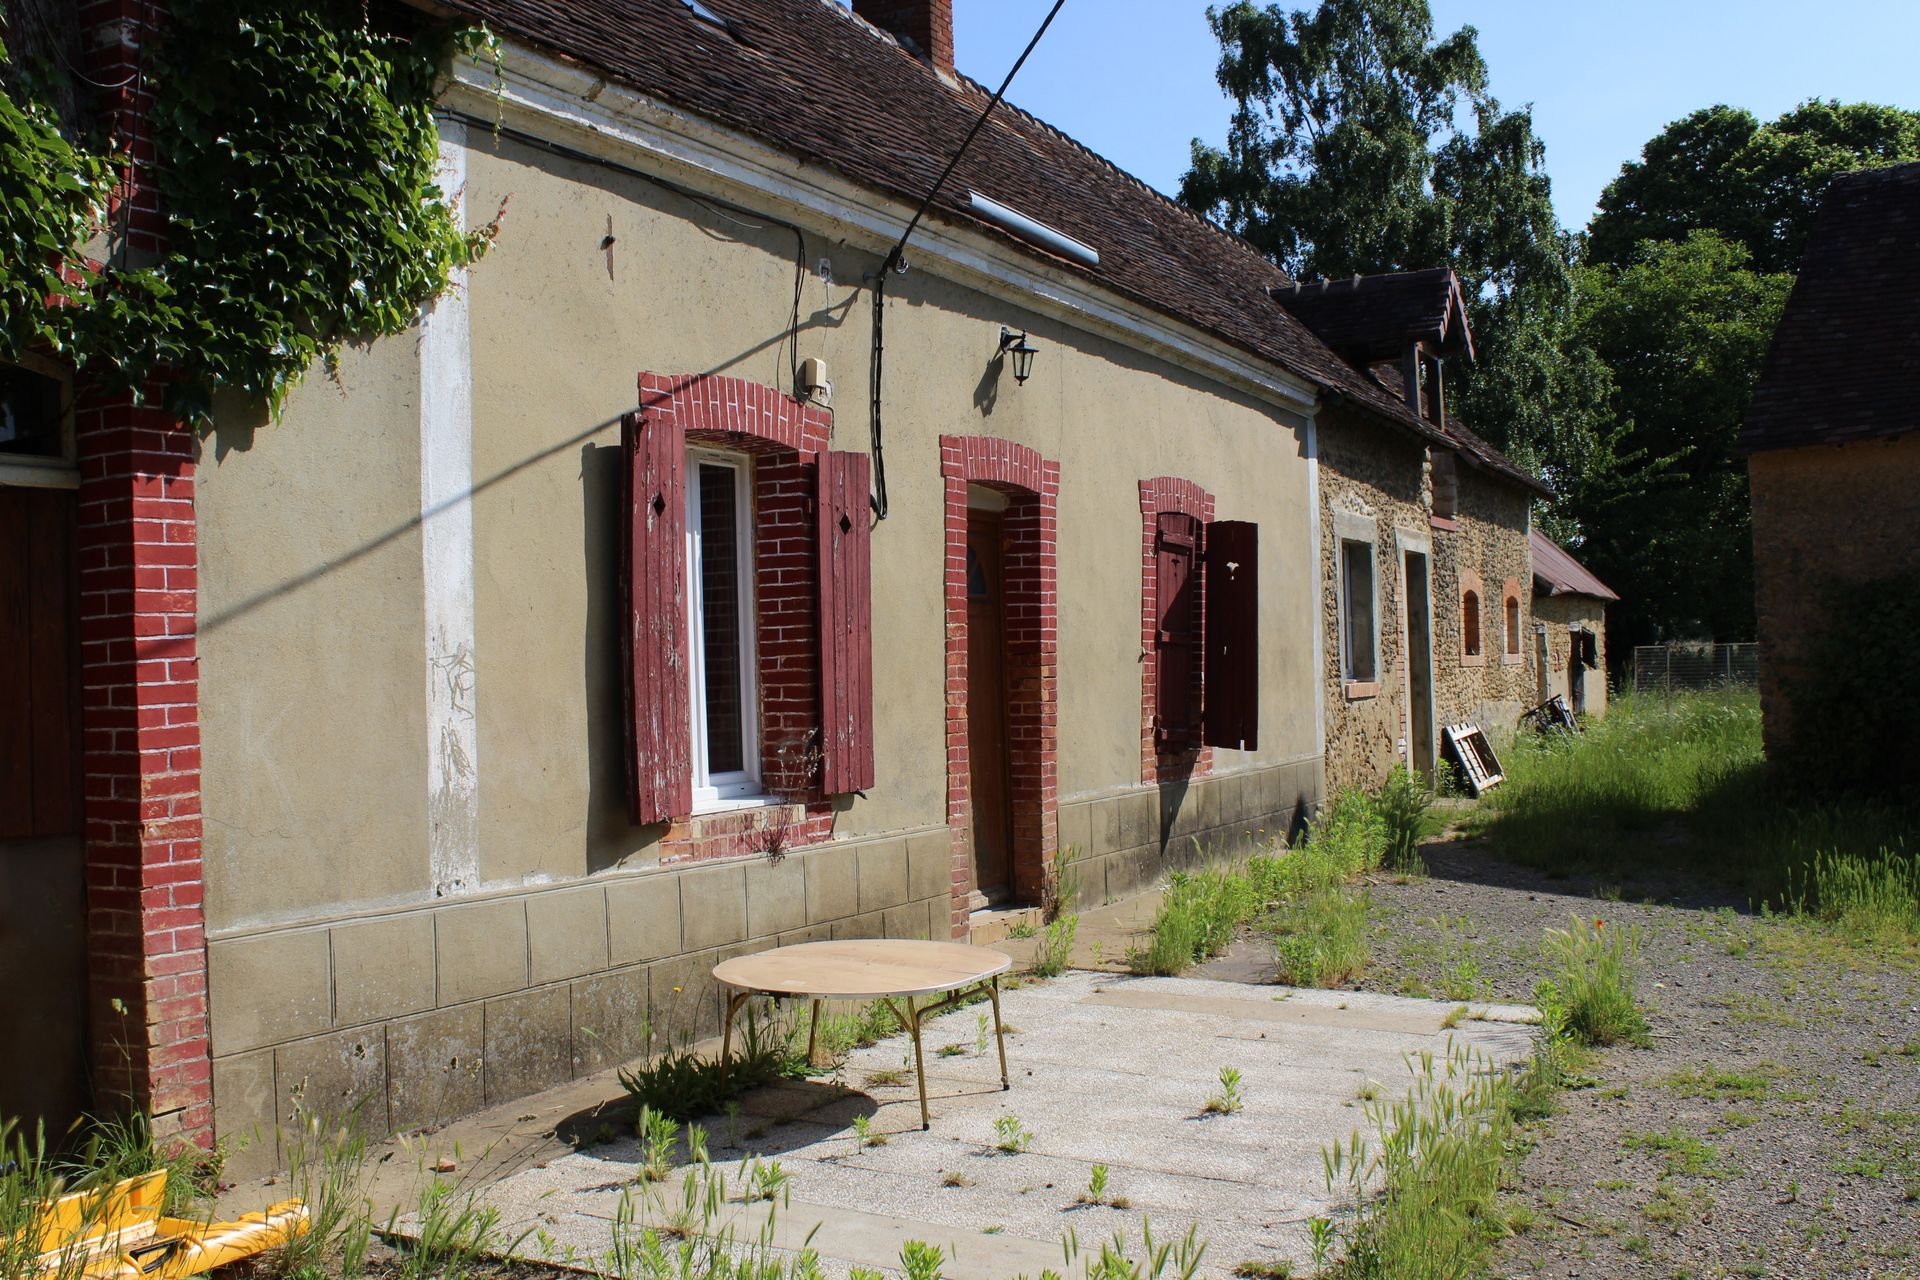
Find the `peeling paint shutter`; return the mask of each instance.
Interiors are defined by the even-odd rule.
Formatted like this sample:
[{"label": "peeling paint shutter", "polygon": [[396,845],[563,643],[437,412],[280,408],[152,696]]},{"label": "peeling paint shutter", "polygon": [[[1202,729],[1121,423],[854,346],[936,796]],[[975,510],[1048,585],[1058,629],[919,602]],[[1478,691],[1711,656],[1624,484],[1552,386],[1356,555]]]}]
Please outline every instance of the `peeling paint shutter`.
[{"label": "peeling paint shutter", "polygon": [[1259,630],[1257,524],[1239,521],[1217,521],[1207,525],[1205,570],[1206,580],[1205,668],[1206,680],[1203,737],[1205,745],[1251,750],[1256,748],[1259,697],[1258,642]]},{"label": "peeling paint shutter", "polygon": [[691,764],[685,538],[685,435],[670,414],[629,413],[623,420],[621,577],[624,590],[622,628],[629,818],[635,825],[661,822],[691,811]]},{"label": "peeling paint shutter", "polygon": [[1180,752],[1193,746],[1195,723],[1195,690],[1202,655],[1200,651],[1197,566],[1202,523],[1190,515],[1169,512],[1158,515],[1156,543],[1156,597],[1159,616],[1156,625],[1157,678],[1155,731],[1156,747],[1162,753]]},{"label": "peeling paint shutter", "polygon": [[867,790],[874,784],[869,487],[869,458],[856,452],[825,452],[820,455],[816,481],[818,539],[823,788],[828,795]]}]

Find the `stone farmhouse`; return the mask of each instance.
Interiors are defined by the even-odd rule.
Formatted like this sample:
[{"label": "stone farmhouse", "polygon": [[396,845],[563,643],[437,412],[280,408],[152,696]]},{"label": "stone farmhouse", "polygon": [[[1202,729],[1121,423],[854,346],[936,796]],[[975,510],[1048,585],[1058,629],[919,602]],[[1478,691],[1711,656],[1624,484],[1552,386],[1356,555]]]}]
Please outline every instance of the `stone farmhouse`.
[{"label": "stone farmhouse", "polygon": [[[1770,759],[1829,748],[1795,737],[1795,695],[1825,639],[1836,590],[1920,575],[1920,327],[1920,163],[1845,174],[1829,186],[1738,440],[1749,462],[1764,736]],[[1896,764],[1908,781],[1920,773],[1920,759]],[[1862,699],[1878,696],[1874,680],[1860,684]]]},{"label": "stone farmhouse", "polygon": [[1533,573],[1532,595],[1535,624],[1534,670],[1538,679],[1538,702],[1559,695],[1573,713],[1603,717],[1607,708],[1605,621],[1607,603],[1620,597],[1557,544],[1535,528],[1530,539]]},{"label": "stone farmhouse", "polygon": [[[1307,285],[1010,104],[993,112],[896,261],[889,255],[990,96],[953,67],[950,0],[451,0],[503,38],[500,64],[452,66],[441,115],[445,186],[476,225],[512,199],[494,248],[403,337],[344,352],[336,378],[311,377],[275,424],[228,404],[204,437],[45,363],[6,370],[0,546],[0,608],[0,701],[0,967],[42,979],[7,985],[6,1025],[30,1027],[45,1056],[0,1064],[0,1112],[61,1117],[92,1097],[130,1097],[170,1132],[235,1139],[237,1173],[268,1169],[296,1098],[396,1132],[475,1110],[718,1028],[713,963],[775,942],[857,935],[967,937],[977,913],[1041,906],[1069,848],[1093,902],[1130,892],[1201,853],[1237,854],[1298,828],[1333,787],[1377,782],[1396,761],[1430,770],[1446,722],[1507,732],[1541,688],[1529,510],[1547,491],[1445,411],[1446,362],[1472,358],[1460,285],[1444,270]],[[105,4],[88,74],[113,84],[149,31],[132,8]]]}]

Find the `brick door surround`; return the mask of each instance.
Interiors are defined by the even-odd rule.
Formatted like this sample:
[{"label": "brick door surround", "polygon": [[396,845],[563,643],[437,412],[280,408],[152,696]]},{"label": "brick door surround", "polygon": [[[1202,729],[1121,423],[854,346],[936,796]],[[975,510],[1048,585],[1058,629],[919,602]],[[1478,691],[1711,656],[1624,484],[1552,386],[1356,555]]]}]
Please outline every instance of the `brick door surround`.
[{"label": "brick door surround", "polygon": [[1041,903],[1051,883],[1058,844],[1057,735],[1057,507],[1060,465],[1028,447],[995,437],[942,435],[940,442],[944,487],[945,717],[948,823],[954,844],[950,892],[953,938],[964,939],[968,932],[970,866],[971,784],[968,734],[966,550],[969,484],[993,489],[1010,499],[1004,526],[1008,547],[1005,569],[1009,749],[1012,757],[1013,889],[1021,901]]}]

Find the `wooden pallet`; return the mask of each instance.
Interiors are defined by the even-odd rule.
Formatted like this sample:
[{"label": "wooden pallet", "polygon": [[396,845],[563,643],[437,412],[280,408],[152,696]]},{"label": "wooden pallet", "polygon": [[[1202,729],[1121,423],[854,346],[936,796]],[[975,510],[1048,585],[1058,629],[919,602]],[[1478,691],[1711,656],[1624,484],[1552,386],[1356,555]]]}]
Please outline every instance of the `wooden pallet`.
[{"label": "wooden pallet", "polygon": [[1444,754],[1455,762],[1476,798],[1505,779],[1502,768],[1482,729],[1476,724],[1468,722],[1443,726]]}]

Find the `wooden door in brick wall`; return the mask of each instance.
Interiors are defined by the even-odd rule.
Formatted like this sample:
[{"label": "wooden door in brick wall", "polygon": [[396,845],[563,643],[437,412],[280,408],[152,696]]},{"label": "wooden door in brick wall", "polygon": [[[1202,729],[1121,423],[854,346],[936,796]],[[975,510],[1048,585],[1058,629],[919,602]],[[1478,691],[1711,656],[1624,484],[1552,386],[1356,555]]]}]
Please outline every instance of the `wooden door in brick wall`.
[{"label": "wooden door in brick wall", "polygon": [[967,646],[967,721],[973,855],[971,904],[975,909],[1009,897],[1012,883],[1011,787],[1006,684],[1006,638],[1004,588],[1004,527],[1000,514],[976,510],[969,512],[966,575],[968,619]]},{"label": "wooden door in brick wall", "polygon": [[1420,552],[1408,551],[1404,558],[1405,633],[1407,645],[1407,694],[1410,767],[1422,775],[1431,776],[1435,771],[1431,606],[1428,556]]},{"label": "wooden door in brick wall", "polygon": [[85,855],[81,839],[74,535],[75,495],[67,490],[0,487],[0,974],[31,978],[0,983],[0,1027],[19,1031],[16,1047],[31,1043],[32,1051],[0,1055],[0,1114],[32,1126],[41,1120],[56,1136],[85,1105]]}]

